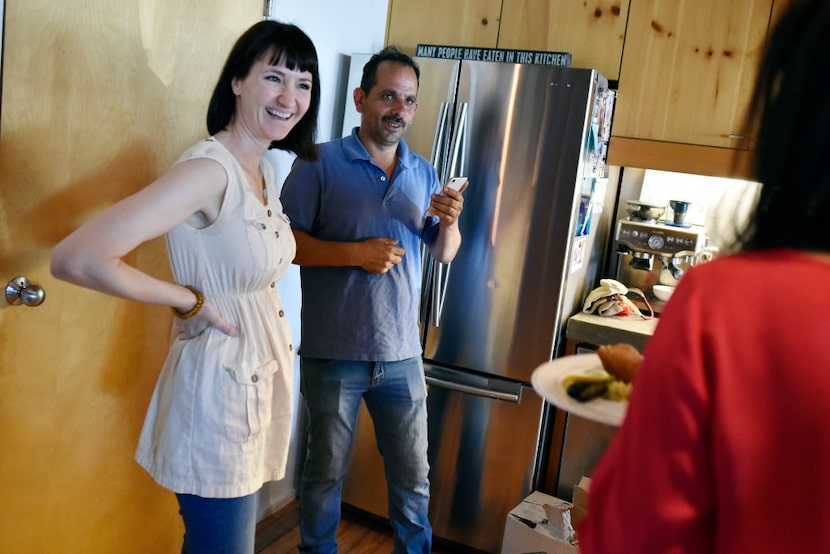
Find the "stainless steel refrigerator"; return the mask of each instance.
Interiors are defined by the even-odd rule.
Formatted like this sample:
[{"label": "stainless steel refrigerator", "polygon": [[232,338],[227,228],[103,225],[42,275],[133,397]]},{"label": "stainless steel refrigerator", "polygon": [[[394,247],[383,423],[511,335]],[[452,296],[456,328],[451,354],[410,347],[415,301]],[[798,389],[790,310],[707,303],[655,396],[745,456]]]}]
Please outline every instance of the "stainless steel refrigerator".
[{"label": "stainless steel refrigerator", "polygon": [[[424,360],[428,391],[431,518],[434,536],[487,552],[498,552],[507,513],[540,484],[546,465],[553,409],[534,392],[529,382],[533,369],[564,352],[564,321],[579,309],[586,294],[597,284],[608,246],[617,185],[608,183],[605,155],[614,97],[604,78],[591,69],[417,58],[421,71],[418,113],[405,138],[411,149],[432,160],[442,180],[461,175],[469,178],[460,226],[464,241],[455,260],[447,266],[429,259],[425,262],[422,304]],[[381,516],[387,516],[383,471],[368,413],[362,411],[343,495],[344,503]],[[359,123],[350,99],[366,56],[354,56],[347,98],[343,134]]]}]

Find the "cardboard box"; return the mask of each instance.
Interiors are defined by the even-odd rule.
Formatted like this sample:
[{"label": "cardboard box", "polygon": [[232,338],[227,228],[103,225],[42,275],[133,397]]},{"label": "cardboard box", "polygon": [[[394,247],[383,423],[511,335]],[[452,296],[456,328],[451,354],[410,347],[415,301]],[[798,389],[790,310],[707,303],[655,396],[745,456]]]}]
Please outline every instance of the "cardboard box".
[{"label": "cardboard box", "polygon": [[[568,527],[570,527],[570,514],[568,509],[573,505],[562,500],[537,491],[532,493],[520,504],[510,511],[507,516],[501,550],[501,554],[578,554],[578,549],[564,538],[556,535],[565,534],[562,525],[551,525],[548,519],[548,513],[553,513],[563,509],[568,512],[565,518]],[[546,513],[546,504],[548,508]]]},{"label": "cardboard box", "polygon": [[574,486],[573,499],[573,503],[574,505],[571,511],[572,524],[575,529],[588,512],[588,503],[587,499],[591,481],[589,477],[582,476],[579,483]]}]

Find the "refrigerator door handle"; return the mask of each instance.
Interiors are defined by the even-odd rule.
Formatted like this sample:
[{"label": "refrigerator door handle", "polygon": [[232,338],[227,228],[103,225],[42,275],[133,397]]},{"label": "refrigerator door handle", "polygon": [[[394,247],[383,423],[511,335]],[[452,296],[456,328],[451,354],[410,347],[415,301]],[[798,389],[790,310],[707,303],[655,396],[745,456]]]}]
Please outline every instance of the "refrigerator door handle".
[{"label": "refrigerator door handle", "polygon": [[[427,307],[431,308],[430,320],[436,327],[440,319],[440,313],[443,302],[443,293],[439,294],[436,290],[436,286],[442,289],[446,278],[440,279],[440,277],[445,275],[440,263],[432,257],[426,246],[422,243],[421,247],[422,263],[422,285],[420,319],[422,326],[427,320]],[[439,108],[431,151],[431,162],[438,176],[439,182],[443,184],[447,180],[446,171],[446,145],[449,128],[450,104],[446,102],[442,102]]]},{"label": "refrigerator door handle", "polygon": [[427,309],[432,303],[433,291],[434,269],[436,263],[425,244],[421,243],[420,248],[422,263],[421,288],[419,325],[422,330],[427,320]]},{"label": "refrigerator door handle", "polygon": [[450,264],[446,264],[439,262],[431,257],[431,263],[433,266],[433,278],[431,294],[431,325],[439,328],[446,291],[446,285],[450,270]]},{"label": "refrigerator door handle", "polygon": [[468,102],[462,102],[455,127],[456,131],[452,145],[449,169],[449,173],[446,178],[458,176],[464,176],[465,164],[464,156],[467,134]]},{"label": "refrigerator door handle", "polygon": [[448,102],[442,102],[439,109],[438,120],[436,124],[435,132],[431,152],[431,162],[442,184],[445,180],[445,158],[446,158],[444,145],[446,141],[447,130],[448,126],[449,106]]},{"label": "refrigerator door handle", "polygon": [[[439,327],[446,293],[446,285],[449,275],[451,265],[442,263],[432,259],[429,263],[433,266],[432,273],[433,278],[430,292],[431,308],[430,322],[432,326]],[[468,103],[461,104],[456,126],[456,134],[452,144],[451,158],[448,166],[449,173],[441,177],[443,183],[451,177],[459,176],[464,165],[463,155],[466,139],[466,131]]]},{"label": "refrigerator door handle", "polygon": [[520,404],[523,384],[499,379],[491,379],[474,375],[456,370],[435,366],[424,362],[425,379],[428,385],[482,397]]}]

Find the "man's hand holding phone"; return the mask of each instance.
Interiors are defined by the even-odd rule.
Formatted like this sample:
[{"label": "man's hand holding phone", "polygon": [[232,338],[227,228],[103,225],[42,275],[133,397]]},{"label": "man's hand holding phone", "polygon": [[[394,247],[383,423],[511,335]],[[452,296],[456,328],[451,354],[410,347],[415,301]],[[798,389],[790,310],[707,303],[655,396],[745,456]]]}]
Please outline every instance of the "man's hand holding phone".
[{"label": "man's hand holding phone", "polygon": [[442,225],[451,225],[456,222],[463,208],[464,199],[461,193],[466,189],[469,183],[466,177],[453,177],[445,186],[441,194],[436,194],[432,195],[430,207],[427,211],[426,216],[434,215],[440,217]]}]

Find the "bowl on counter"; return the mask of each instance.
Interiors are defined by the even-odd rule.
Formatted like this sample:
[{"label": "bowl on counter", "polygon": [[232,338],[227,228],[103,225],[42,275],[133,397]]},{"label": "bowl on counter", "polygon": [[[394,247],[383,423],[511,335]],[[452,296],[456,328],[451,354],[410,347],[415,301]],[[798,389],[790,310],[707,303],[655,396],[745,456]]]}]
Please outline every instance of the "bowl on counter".
[{"label": "bowl on counter", "polygon": [[626,202],[627,206],[627,212],[631,218],[636,220],[647,221],[657,220],[666,213],[666,206],[640,201],[631,200]]},{"label": "bowl on counter", "polygon": [[659,300],[665,302],[669,300],[672,295],[674,291],[675,287],[666,285],[657,284],[652,287],[652,292],[655,297]]}]

